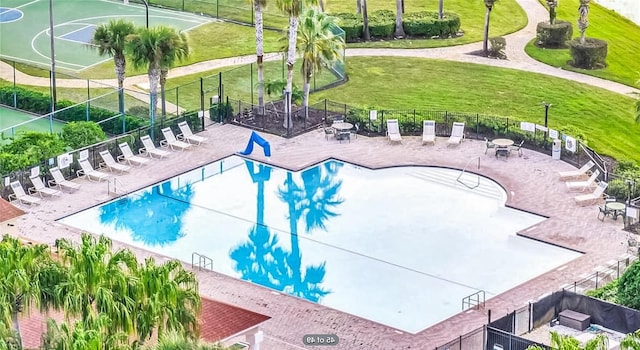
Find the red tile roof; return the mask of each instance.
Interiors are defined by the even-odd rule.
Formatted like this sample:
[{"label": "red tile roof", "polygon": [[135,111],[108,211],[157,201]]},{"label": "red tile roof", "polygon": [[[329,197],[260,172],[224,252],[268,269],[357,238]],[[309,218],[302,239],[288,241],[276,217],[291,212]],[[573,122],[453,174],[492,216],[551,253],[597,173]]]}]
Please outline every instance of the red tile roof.
[{"label": "red tile roof", "polygon": [[19,208],[11,204],[5,200],[1,198],[0,199],[0,222],[3,222],[20,216],[25,214],[25,212]]},{"label": "red tile roof", "polygon": [[205,341],[210,342],[217,342],[231,337],[258,325],[270,319],[271,317],[224,303],[202,297],[202,310],[200,318],[200,338]]}]

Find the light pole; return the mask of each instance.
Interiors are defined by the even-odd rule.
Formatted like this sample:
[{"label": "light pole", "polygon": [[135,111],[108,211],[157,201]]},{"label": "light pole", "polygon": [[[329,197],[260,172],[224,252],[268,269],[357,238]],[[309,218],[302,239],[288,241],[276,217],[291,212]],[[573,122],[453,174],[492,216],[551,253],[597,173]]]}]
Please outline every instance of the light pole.
[{"label": "light pole", "polygon": [[147,0],[142,0],[143,4],[145,5],[146,15],[146,27],[148,30],[149,26],[149,6]]},{"label": "light pole", "polygon": [[51,65],[51,80],[50,84],[51,90],[51,112],[50,123],[52,122],[53,114],[55,111],[55,106],[57,99],[56,82],[55,63],[54,34],[53,11],[53,0],[49,0],[49,17],[50,43]]},{"label": "light pole", "polygon": [[544,117],[545,134],[544,139],[545,143],[546,143],[548,135],[548,119],[549,109],[552,105],[551,103],[547,103],[543,101],[542,104],[542,105],[545,109],[545,119]]},{"label": "light pole", "polygon": [[[626,183],[628,187],[628,191],[627,196],[626,206],[627,208],[629,207],[631,203],[631,199],[632,187],[634,184],[634,182],[630,180],[626,180]],[[625,217],[624,215],[625,221],[625,227],[628,227],[630,224],[631,226],[631,218],[628,217],[625,212]]]}]

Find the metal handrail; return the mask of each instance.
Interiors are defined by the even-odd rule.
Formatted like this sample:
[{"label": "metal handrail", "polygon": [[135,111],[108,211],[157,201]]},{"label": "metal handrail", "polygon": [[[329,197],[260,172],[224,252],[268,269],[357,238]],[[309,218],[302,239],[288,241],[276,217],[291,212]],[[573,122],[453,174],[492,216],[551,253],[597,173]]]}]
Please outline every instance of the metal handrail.
[{"label": "metal handrail", "polygon": [[[467,296],[462,299],[462,311],[475,306],[484,308],[485,304],[485,299],[486,295],[484,290],[480,290],[468,296]],[[471,302],[475,301],[475,304]]]},{"label": "metal handrail", "polygon": [[468,188],[470,189],[474,189],[480,186],[480,176],[478,176],[477,181],[477,183],[473,186],[468,185],[462,181],[460,180],[463,175],[467,169],[467,168],[471,163],[473,161],[477,159],[477,169],[480,169],[480,158],[481,157],[477,156],[469,159],[469,160],[457,178],[456,181],[462,184]]},{"label": "metal handrail", "polygon": [[191,266],[193,270],[194,269],[196,265],[196,257],[198,261],[197,263],[198,269],[198,270],[207,269],[213,271],[213,260],[210,258],[204,255],[200,254],[196,252],[192,252],[192,262]]},{"label": "metal handrail", "polygon": [[113,193],[111,190],[111,181],[108,181],[107,184],[107,193],[109,194],[114,193],[112,194],[118,195],[118,184],[119,184],[121,189],[123,189],[123,193],[126,193],[127,191],[126,187],[121,181],[114,177],[113,180]]}]

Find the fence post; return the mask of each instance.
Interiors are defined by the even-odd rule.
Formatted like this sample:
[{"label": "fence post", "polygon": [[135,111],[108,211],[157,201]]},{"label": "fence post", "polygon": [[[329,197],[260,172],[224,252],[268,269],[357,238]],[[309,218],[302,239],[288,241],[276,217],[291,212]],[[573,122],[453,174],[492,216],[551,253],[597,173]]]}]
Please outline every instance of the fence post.
[{"label": "fence post", "polygon": [[324,122],[326,125],[327,119],[327,99],[324,99]]},{"label": "fence post", "polygon": [[13,97],[14,103],[13,107],[16,108],[17,108],[17,99],[16,82],[16,66],[15,68],[16,63],[17,62],[13,61]]},{"label": "fence post", "polygon": [[[254,93],[253,74],[253,63],[251,63],[250,66],[250,82],[251,100],[251,104],[253,108],[254,102]],[[252,17],[253,15],[253,9],[252,11]]]}]

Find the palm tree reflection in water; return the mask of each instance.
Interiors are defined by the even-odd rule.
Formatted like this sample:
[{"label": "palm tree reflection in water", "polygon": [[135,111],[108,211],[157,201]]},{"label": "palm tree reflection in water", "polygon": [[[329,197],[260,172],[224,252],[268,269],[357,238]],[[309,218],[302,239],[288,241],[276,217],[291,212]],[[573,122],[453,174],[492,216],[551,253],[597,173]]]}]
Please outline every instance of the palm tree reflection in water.
[{"label": "palm tree reflection in water", "polygon": [[129,230],[134,241],[141,242],[149,246],[163,246],[174,242],[183,237],[182,226],[182,217],[191,206],[191,200],[194,194],[191,183],[173,190],[171,181],[167,181],[159,185],[152,187],[150,191],[144,191],[141,195],[125,197],[100,208],[100,219],[103,224],[113,224],[117,230]]},{"label": "palm tree reflection in water", "polygon": [[321,298],[331,292],[320,286],[326,276],[325,263],[305,267],[303,273],[301,263],[302,258],[299,246],[297,227],[300,219],[304,216],[306,232],[310,232],[315,228],[326,230],[325,221],[339,214],[332,209],[344,201],[337,196],[342,182],[333,180],[341,164],[336,162],[328,162],[317,166],[302,173],[304,184],[301,188],[294,180],[291,172],[287,172],[287,177],[282,187],[278,188],[278,197],[288,204],[288,214],[291,236],[291,251],[288,252],[278,246],[278,240],[264,224],[264,183],[270,179],[271,167],[258,164],[258,171],[254,172],[255,167],[253,161],[245,160],[249,172],[254,183],[258,184],[256,223],[249,233],[249,241],[235,248],[230,254],[236,262],[236,270],[241,273],[244,279],[318,303]]}]

